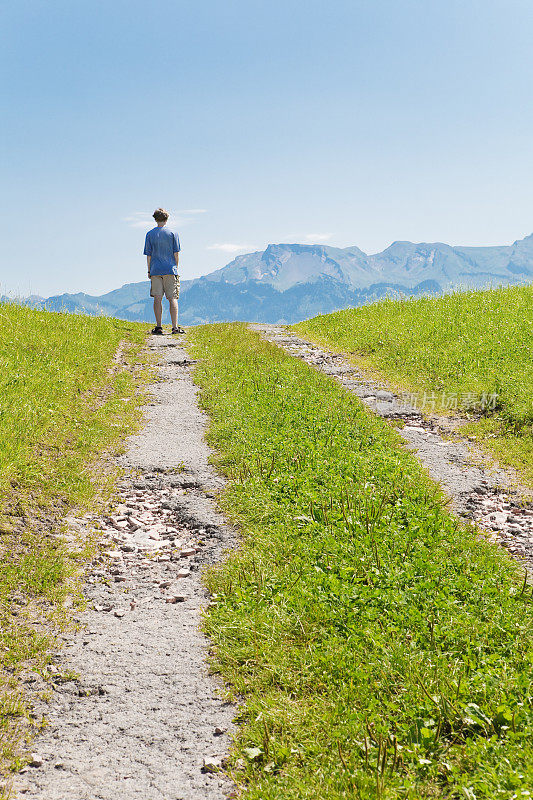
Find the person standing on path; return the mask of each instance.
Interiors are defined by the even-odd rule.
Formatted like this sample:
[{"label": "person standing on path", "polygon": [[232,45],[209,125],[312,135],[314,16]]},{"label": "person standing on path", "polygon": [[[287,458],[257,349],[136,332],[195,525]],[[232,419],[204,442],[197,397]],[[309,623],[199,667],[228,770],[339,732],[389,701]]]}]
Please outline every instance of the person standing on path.
[{"label": "person standing on path", "polygon": [[148,276],[151,282],[150,296],[154,298],[154,311],[156,323],[152,333],[158,335],[163,335],[162,322],[162,299],[164,294],[168,300],[172,326],[172,334],[185,333],[184,329],[178,326],[178,315],[179,279],[178,270],[180,246],[179,237],[165,228],[169,215],[164,209],[158,208],[153,214],[154,219],[158,225],[146,234],[144,253],[147,257]]}]

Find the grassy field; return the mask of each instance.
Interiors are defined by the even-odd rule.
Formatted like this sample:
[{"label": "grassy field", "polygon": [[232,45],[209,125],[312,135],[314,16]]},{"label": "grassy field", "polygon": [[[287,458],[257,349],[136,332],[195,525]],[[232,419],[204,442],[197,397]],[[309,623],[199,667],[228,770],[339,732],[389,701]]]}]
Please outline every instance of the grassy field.
[{"label": "grassy field", "polygon": [[76,587],[76,576],[89,552],[67,550],[53,534],[61,531],[62,519],[72,507],[85,508],[105,491],[109,474],[100,468],[101,453],[118,444],[137,422],[139,397],[134,394],[141,378],[112,360],[120,345],[122,364],[135,364],[147,327],[110,319],[41,312],[5,303],[0,306],[2,325],[0,336],[0,640],[0,765],[4,768],[14,756],[21,735],[28,725],[26,707],[16,679],[21,668],[34,670],[45,676],[50,631],[65,618],[64,600]]},{"label": "grassy field", "polygon": [[533,784],[532,639],[531,590],[523,588],[517,566],[502,552],[481,541],[446,511],[439,495],[412,454],[400,447],[397,433],[329,379],[286,355],[238,324],[206,326],[189,332],[194,352],[200,360],[195,379],[201,387],[201,402],[212,418],[208,441],[216,448],[218,466],[229,478],[221,503],[241,529],[242,546],[208,576],[216,601],[205,622],[213,644],[213,663],[243,699],[234,769],[250,800],[336,800],[342,798],[456,798],[502,800],[530,797]]},{"label": "grassy field", "polygon": [[416,395],[420,406],[427,410],[470,411],[475,418],[465,431],[476,438],[503,462],[516,467],[529,485],[533,485],[533,286],[451,294],[443,297],[396,301],[387,300],[363,307],[320,316],[292,327],[296,332],[325,346],[346,352],[357,364],[375,371],[398,388],[403,388]]}]

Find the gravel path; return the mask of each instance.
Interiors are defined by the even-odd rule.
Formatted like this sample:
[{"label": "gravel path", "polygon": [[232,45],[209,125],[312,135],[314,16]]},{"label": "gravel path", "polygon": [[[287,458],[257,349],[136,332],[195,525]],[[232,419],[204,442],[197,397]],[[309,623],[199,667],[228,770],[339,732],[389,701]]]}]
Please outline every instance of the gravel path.
[{"label": "gravel path", "polygon": [[405,423],[397,429],[409,449],[414,451],[428,472],[443,488],[450,500],[451,507],[460,515],[468,518],[484,529],[492,540],[506,547],[532,575],[533,571],[533,505],[530,492],[523,487],[518,494],[514,476],[491,466],[489,459],[483,457],[471,444],[457,436],[451,419],[440,417],[425,417],[415,408],[393,393],[386,384],[373,381],[359,371],[340,354],[334,353],[311,343],[293,334],[282,326],[251,323],[250,327],[291,355],[301,359],[314,368],[331,376],[349,391],[354,393],[375,413],[387,419]]},{"label": "gravel path", "polygon": [[[235,707],[224,701],[224,687],[207,673],[206,660],[208,643],[199,630],[201,611],[209,601],[200,577],[201,568],[220,559],[225,549],[235,545],[235,535],[217,511],[212,497],[224,484],[208,462],[209,450],[203,438],[207,418],[198,410],[187,353],[175,337],[151,337],[150,345],[160,358],[160,381],[152,387],[153,400],[145,409],[145,427],[129,441],[126,455],[119,460],[126,473],[118,489],[118,505],[108,516],[69,519],[72,544],[83,540],[86,530],[100,529],[102,552],[92,565],[86,586],[87,610],[79,616],[80,632],[66,636],[50,670],[53,676],[52,698],[36,701],[35,714],[45,716],[49,724],[33,744],[32,763],[16,777],[15,797],[42,800],[216,800],[235,795],[231,783],[217,770],[228,751]],[[425,418],[382,385],[370,380],[338,354],[324,350],[286,331],[282,326],[252,325],[263,337],[335,379],[379,415],[406,423],[398,432],[448,494],[456,512],[475,521],[533,572],[533,505],[514,493],[508,473],[490,468],[465,440],[450,439],[449,419]],[[35,694],[50,687],[32,672],[25,679]]]},{"label": "gravel path", "polygon": [[[120,502],[109,517],[70,519],[72,541],[86,528],[100,527],[103,551],[89,573],[86,594],[88,609],[80,615],[80,632],[67,637],[52,669],[54,685],[51,700],[36,707],[36,714],[44,714],[50,725],[34,742],[32,763],[16,778],[15,797],[45,800],[195,800],[217,800],[233,795],[232,784],[217,770],[228,751],[235,707],[224,701],[224,687],[208,674],[206,663],[208,644],[198,628],[207,599],[200,575],[201,567],[219,559],[235,538],[216,510],[212,496],[223,484],[208,462],[209,451],[203,439],[206,418],[198,409],[187,354],[175,337],[151,337],[149,345],[160,358],[160,381],[152,387],[153,400],[146,408],[144,429],[129,441],[127,454],[119,460],[127,474],[118,488]],[[34,675],[27,678],[37,688],[39,677]]]}]

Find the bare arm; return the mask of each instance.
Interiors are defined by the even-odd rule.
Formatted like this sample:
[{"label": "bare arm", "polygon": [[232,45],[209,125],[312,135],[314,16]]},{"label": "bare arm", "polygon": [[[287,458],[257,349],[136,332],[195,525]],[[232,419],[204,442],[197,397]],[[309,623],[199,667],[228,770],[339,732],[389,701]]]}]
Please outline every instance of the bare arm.
[{"label": "bare arm", "polygon": [[147,261],[148,277],[150,277],[150,270],[151,256],[147,256]]},{"label": "bare arm", "polygon": [[179,252],[175,252],[174,255],[176,266],[177,268],[179,265]]}]

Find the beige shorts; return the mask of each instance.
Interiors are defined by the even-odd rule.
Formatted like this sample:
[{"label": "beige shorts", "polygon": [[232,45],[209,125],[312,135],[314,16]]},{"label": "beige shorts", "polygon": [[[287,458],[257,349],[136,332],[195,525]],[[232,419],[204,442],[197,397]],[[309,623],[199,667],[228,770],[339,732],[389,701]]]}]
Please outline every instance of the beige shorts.
[{"label": "beige shorts", "polygon": [[169,300],[178,298],[179,296],[180,283],[179,276],[171,274],[165,274],[167,275],[153,276],[151,278],[151,289],[150,293],[151,297],[163,297],[163,294]]}]

